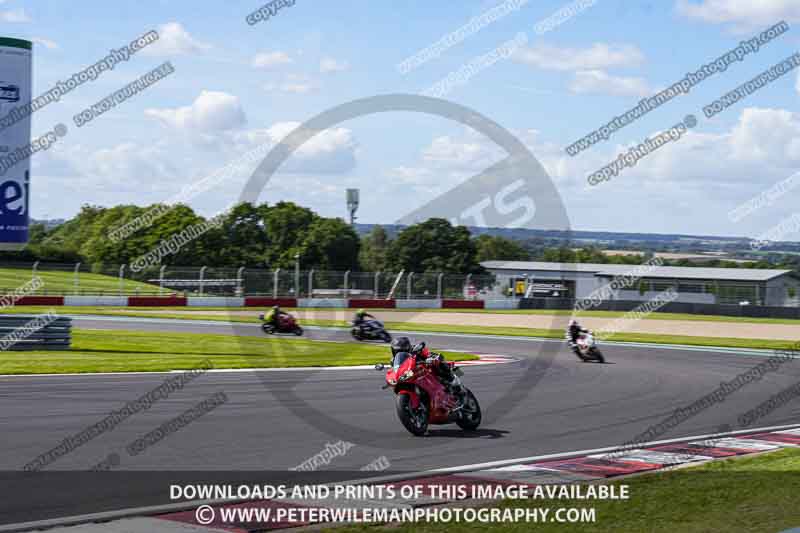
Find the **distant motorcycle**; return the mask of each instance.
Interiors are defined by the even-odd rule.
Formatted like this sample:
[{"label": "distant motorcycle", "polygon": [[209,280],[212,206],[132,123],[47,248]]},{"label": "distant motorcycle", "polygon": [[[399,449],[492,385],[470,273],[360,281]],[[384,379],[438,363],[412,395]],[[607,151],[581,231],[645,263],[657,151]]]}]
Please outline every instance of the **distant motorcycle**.
[{"label": "distant motorcycle", "polygon": [[353,325],[351,332],[352,336],[357,340],[380,340],[387,343],[391,342],[392,338],[390,334],[386,330],[383,323],[381,321],[373,319],[374,320],[368,320],[359,325]]},{"label": "distant motorcycle", "polygon": [[585,362],[592,361],[603,363],[605,362],[604,356],[599,349],[594,335],[591,332],[580,334],[576,342],[576,347],[575,351],[579,358]]},{"label": "distant motorcycle", "polygon": [[[396,395],[396,410],[399,418],[404,427],[416,437],[426,434],[429,424],[441,424],[456,423],[462,430],[471,431],[477,429],[481,422],[481,410],[477,399],[472,392],[461,384],[460,378],[464,372],[452,362],[446,362],[452,369],[455,375],[454,384],[460,388],[462,392],[457,394],[447,389],[431,367],[415,353],[422,351],[415,348],[412,352],[397,352],[385,376],[386,382],[383,388],[392,388]],[[381,371],[387,368],[382,364],[377,364],[374,369]]]},{"label": "distant motorcycle", "polygon": [[262,331],[267,334],[284,333],[292,333],[298,336],[303,335],[303,330],[292,315],[284,314],[279,315],[277,322],[279,323],[276,328],[274,324],[264,322],[265,315],[263,313],[258,316],[262,322]]}]

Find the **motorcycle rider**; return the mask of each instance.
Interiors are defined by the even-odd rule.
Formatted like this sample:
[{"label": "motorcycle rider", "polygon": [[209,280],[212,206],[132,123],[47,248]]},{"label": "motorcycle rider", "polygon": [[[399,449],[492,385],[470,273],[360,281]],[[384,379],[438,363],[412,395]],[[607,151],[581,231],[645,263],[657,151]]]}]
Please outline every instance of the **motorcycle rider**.
[{"label": "motorcycle rider", "polygon": [[587,329],[582,327],[574,317],[569,322],[565,337],[570,348],[577,354],[579,354],[579,350],[577,342],[581,335],[591,332]]},{"label": "motorcycle rider", "polygon": [[410,340],[406,337],[397,337],[391,342],[392,361],[398,352],[408,352],[417,357],[418,364],[424,364],[430,367],[447,390],[459,395],[463,392],[461,385],[457,382],[456,377],[450,365],[446,362],[443,354],[429,351],[424,341],[412,347]]},{"label": "motorcycle rider", "polygon": [[274,305],[267,313],[264,317],[265,323],[270,324],[277,330],[279,326],[279,320],[280,316],[288,316],[288,314],[284,312],[280,309],[279,305]]},{"label": "motorcycle rider", "polygon": [[354,327],[358,327],[361,330],[363,330],[363,325],[365,324],[367,316],[372,319],[377,318],[372,315],[362,308],[357,310],[354,316],[352,323]]},{"label": "motorcycle rider", "polygon": [[401,352],[406,352],[410,353],[412,350],[412,346],[409,337],[397,337],[391,341],[390,347],[392,354],[392,363],[396,355]]}]

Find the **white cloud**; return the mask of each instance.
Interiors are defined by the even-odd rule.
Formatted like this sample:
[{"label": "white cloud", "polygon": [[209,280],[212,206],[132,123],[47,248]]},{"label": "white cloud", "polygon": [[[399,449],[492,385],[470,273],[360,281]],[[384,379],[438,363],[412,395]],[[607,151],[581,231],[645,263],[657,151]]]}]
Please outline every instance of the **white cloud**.
[{"label": "white cloud", "polygon": [[[676,142],[665,145],[609,181],[594,187],[587,186],[587,176],[618,158],[620,154],[642,141],[638,136],[623,144],[603,143],[577,157],[570,157],[564,152],[563,144],[547,141],[537,130],[513,131],[547,170],[566,205],[574,228],[624,230],[626,226],[649,232],[734,235],[756,235],[772,226],[796,209],[788,196],[773,210],[763,210],[751,220],[732,226],[727,217],[727,212],[769,186],[793,174],[800,165],[800,114],[780,109],[747,108],[741,111],[736,125],[721,133],[689,132]],[[488,168],[498,154],[492,141],[479,134],[468,134],[433,138],[417,158],[387,172],[397,189],[389,192],[401,197],[404,188],[422,193],[439,194]]]},{"label": "white cloud", "polygon": [[699,2],[687,0],[677,0],[676,7],[679,13],[687,17],[715,24],[732,24],[735,29],[744,31],[755,27],[772,25],[783,19],[790,23],[800,21],[800,3],[796,0],[700,0]]},{"label": "white cloud", "polygon": [[34,37],[30,39],[35,43],[41,44],[43,46],[48,49],[55,50],[53,49],[58,49],[61,47],[57,43],[51,40],[41,37]]},{"label": "white cloud", "polygon": [[306,94],[320,89],[319,85],[312,80],[304,76],[295,74],[289,74],[284,81],[279,83],[275,82],[266,83],[263,87],[265,90],[273,92],[277,91],[296,94]]},{"label": "white cloud", "polygon": [[456,138],[449,136],[441,136],[433,139],[430,145],[422,151],[422,159],[424,163],[432,165],[436,168],[443,169],[474,172],[482,170],[499,161],[502,157],[502,152],[498,147],[487,144],[485,138],[471,129],[467,129],[465,138]]},{"label": "white cloud", "polygon": [[24,23],[31,22],[31,18],[27,14],[23,8],[16,9],[5,11],[0,11],[0,21],[10,23]]},{"label": "white cloud", "polygon": [[[73,145],[67,149],[57,146],[36,156],[42,156],[33,161],[39,174],[57,178],[68,177],[67,183],[77,191],[90,189],[96,192],[119,194],[139,193],[143,190],[159,189],[161,184],[182,176],[174,165],[173,154],[161,144],[147,145],[143,146],[130,142],[125,142],[109,148],[92,149],[81,145]],[[114,201],[125,201],[122,197]]]},{"label": "white cloud", "polygon": [[[280,168],[278,172],[295,173],[340,174],[351,170],[355,167],[358,144],[349,128],[337,127],[319,132],[294,151],[289,160]],[[278,144],[302,123],[290,121],[276,123],[268,128],[231,132],[221,139],[233,152],[240,153],[251,150],[259,146]]]},{"label": "white cloud", "polygon": [[267,69],[282,65],[289,64],[293,62],[287,53],[280,51],[276,51],[272,52],[262,52],[255,55],[252,61],[252,66],[258,68]]},{"label": "white cloud", "polygon": [[734,127],[731,133],[731,139],[732,157],[741,161],[749,161],[764,162],[769,161],[782,162],[794,162],[800,160],[800,143],[800,114],[781,109],[746,108],[741,113],[738,124]]},{"label": "white cloud", "polygon": [[601,70],[577,71],[569,86],[571,92],[580,94],[585,93],[597,93],[613,95],[630,96],[635,96],[642,97],[652,93],[647,83],[643,78],[633,77],[625,77],[613,76]]},{"label": "white cloud", "polygon": [[331,73],[345,71],[349,69],[349,63],[345,61],[338,61],[335,59],[330,57],[326,57],[320,60],[320,73]]},{"label": "white cloud", "polygon": [[227,93],[203,90],[190,106],[171,109],[145,109],[145,114],[158,120],[168,127],[184,131],[188,133],[213,133],[240,127],[246,123],[246,117],[238,98]]},{"label": "white cloud", "polygon": [[613,67],[628,67],[640,65],[644,60],[644,55],[635,45],[618,45],[603,43],[595,43],[591,47],[583,49],[565,48],[542,44],[530,47],[521,47],[515,53],[514,57],[517,61],[535,67],[544,69],[566,71],[605,69]]},{"label": "white cloud", "polygon": [[200,53],[210,49],[211,45],[198,41],[178,22],[171,22],[158,27],[159,39],[142,50],[145,55],[158,56],[166,56],[189,55]]}]

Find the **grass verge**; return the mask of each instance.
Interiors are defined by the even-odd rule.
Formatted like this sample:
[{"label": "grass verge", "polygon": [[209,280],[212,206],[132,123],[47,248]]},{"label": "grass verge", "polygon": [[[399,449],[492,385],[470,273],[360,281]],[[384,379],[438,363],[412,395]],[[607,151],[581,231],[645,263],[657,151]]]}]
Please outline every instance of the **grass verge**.
[{"label": "grass verge", "polygon": [[606,533],[629,532],[667,533],[715,533],[776,532],[800,526],[800,509],[797,505],[797,495],[800,490],[800,449],[787,449],[756,456],[712,462],[696,467],[632,477],[613,483],[629,485],[630,499],[613,501],[529,500],[505,500],[498,505],[504,508],[551,508],[550,517],[558,507],[595,508],[596,523],[485,524],[475,523],[421,524],[345,527],[336,529],[337,533],[391,530],[398,533],[412,532],[529,532],[568,532]]},{"label": "grass verge", "polygon": [[[36,294],[50,294],[55,295],[72,294],[75,287],[73,270],[56,271],[52,270],[38,270],[36,275],[43,281],[44,285]],[[121,287],[119,278],[115,276],[85,272],[80,272],[79,279],[79,287],[82,292],[104,293],[112,295],[117,294]],[[33,274],[32,269],[10,268],[0,268],[0,285],[3,293],[9,292],[31,280]],[[133,293],[138,290],[144,293],[153,293],[159,291],[159,286],[123,278],[122,290],[127,293]]]},{"label": "grass verge", "polygon": [[[797,349],[797,341],[707,336],[671,335],[640,333],[620,333],[607,340],[618,342],[631,342],[696,346],[775,350],[780,349]],[[564,332],[560,329],[552,329],[513,327],[450,325],[444,324],[426,324],[407,322],[384,322],[388,330],[396,330],[422,332],[514,336],[563,339]],[[59,307],[58,311],[63,314],[89,314],[171,319],[207,320],[225,322],[254,323],[254,317],[234,315],[207,314],[202,311],[217,310],[216,308],[196,311],[186,311],[185,307],[169,308],[167,313],[147,313],[145,308]],[[302,325],[329,327],[348,327],[348,322],[330,319],[302,319]],[[24,306],[16,309],[17,313],[39,314],[49,308],[45,306]]]},{"label": "grass verge", "polygon": [[[136,331],[74,329],[72,351],[56,351],[4,352],[0,358],[0,374],[81,373],[108,372],[163,371],[197,368],[207,358],[217,369],[295,367],[324,367],[371,364],[389,361],[389,348],[385,345],[335,343],[292,338],[271,337],[267,338],[209,334],[140,332]],[[446,353],[449,360],[475,360],[477,356],[460,353]]]}]

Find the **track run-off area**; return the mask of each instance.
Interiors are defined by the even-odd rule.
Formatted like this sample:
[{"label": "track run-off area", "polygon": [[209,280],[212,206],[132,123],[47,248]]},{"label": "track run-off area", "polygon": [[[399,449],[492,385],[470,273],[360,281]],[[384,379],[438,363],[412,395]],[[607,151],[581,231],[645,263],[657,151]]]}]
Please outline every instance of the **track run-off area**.
[{"label": "track run-off area", "polygon": [[[6,498],[0,505],[0,525],[79,514],[170,503],[165,476],[138,476],[134,473],[217,472],[214,483],[243,472],[270,472],[270,480],[342,441],[353,445],[334,455],[323,469],[352,474],[382,457],[389,466],[384,475],[515,460],[519,458],[617,446],[628,441],[770,357],[771,351],[616,343],[601,344],[607,364],[580,363],[561,341],[523,337],[405,332],[414,341],[425,340],[432,349],[511,357],[510,363],[465,366],[464,383],[476,394],[485,414],[480,430],[467,434],[454,425],[432,426],[426,438],[412,437],[398,422],[391,390],[381,390],[384,373],[366,368],[291,369],[210,371],[47,466],[56,487],[61,481],[75,490],[13,490],[21,480],[17,474],[31,460],[162,384],[172,373],[0,376],[3,434],[1,459]],[[657,437],[667,439],[738,429],[737,418],[800,380],[800,362],[790,360]],[[122,317],[74,316],[74,326],[81,329],[126,330],[263,336],[258,324],[232,324],[214,321]],[[228,401],[133,457],[125,452],[128,444],[220,391]],[[98,493],[103,484],[75,487],[76,471],[86,471],[114,452],[120,456],[114,470],[132,475],[126,493]],[[800,420],[800,405],[792,401],[759,419],[753,427],[792,424]],[[354,343],[346,329],[308,327],[304,339]]]}]

